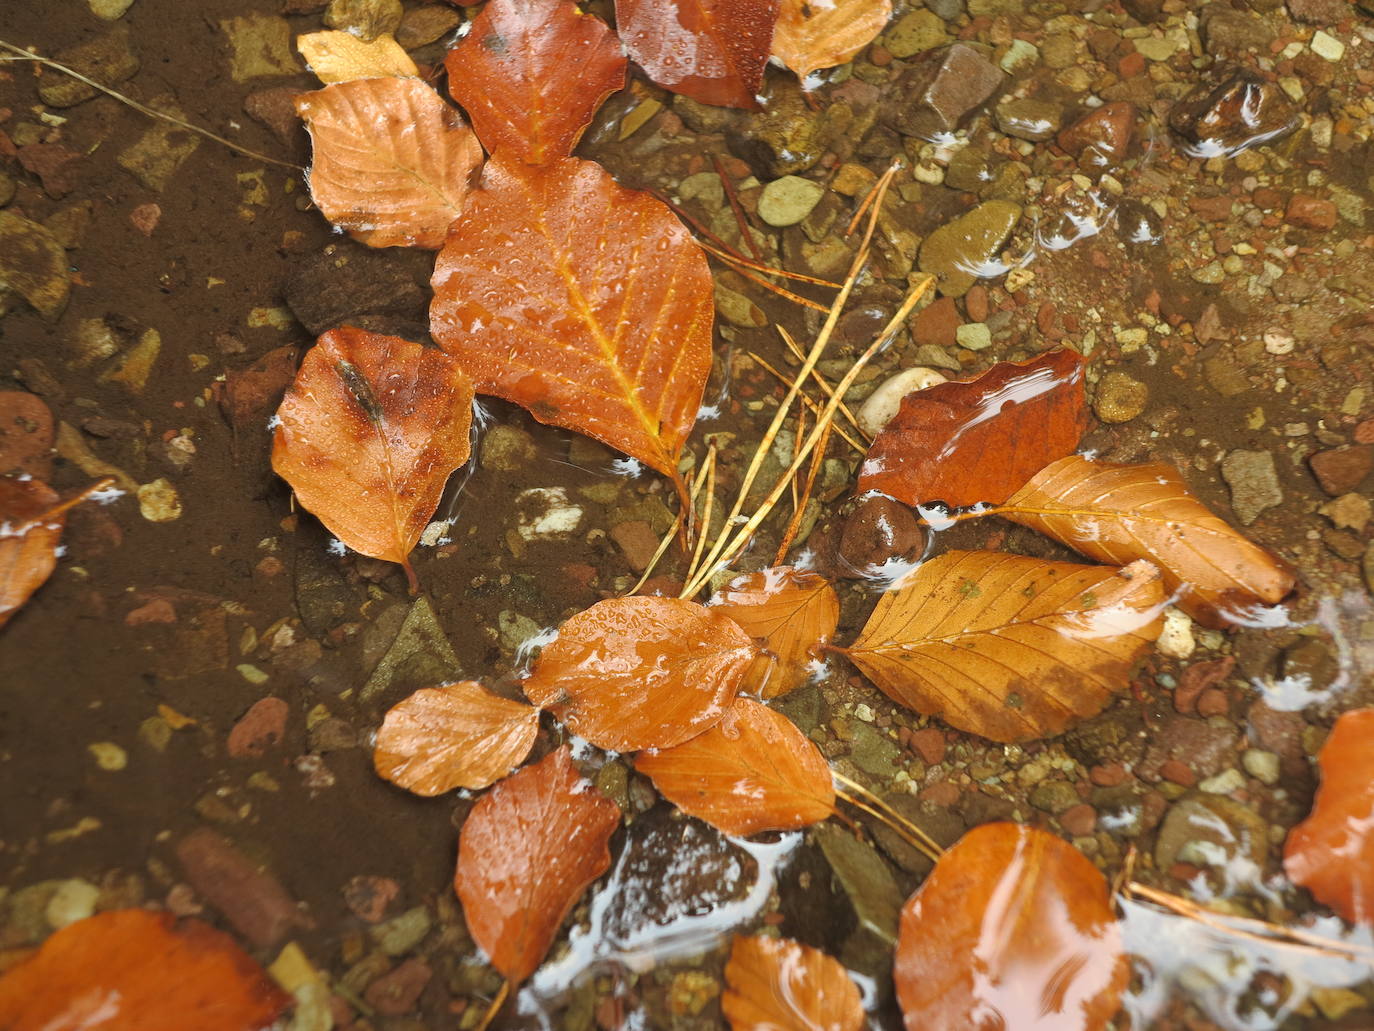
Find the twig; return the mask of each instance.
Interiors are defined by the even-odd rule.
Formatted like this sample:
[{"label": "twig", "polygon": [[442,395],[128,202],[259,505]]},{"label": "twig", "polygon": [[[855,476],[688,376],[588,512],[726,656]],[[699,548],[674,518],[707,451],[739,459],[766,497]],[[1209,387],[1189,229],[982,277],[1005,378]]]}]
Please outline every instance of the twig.
[{"label": "twig", "polygon": [[742,235],[750,252],[757,261],[762,262],[763,257],[758,247],[736,192],[732,181],[726,172],[717,155],[712,154],[712,160],[714,168],[721,182],[728,201],[734,213]]},{"label": "twig", "polygon": [[945,850],[920,828],[862,785],[833,770],[832,777],[847,790],[839,793],[846,802],[870,814],[891,828],[910,844],[933,861],[938,861]]},{"label": "twig", "polygon": [[177,117],[147,106],[60,63],[28,52],[0,39],[0,48],[20,56],[14,59],[29,60],[67,75],[96,89],[147,116],[163,120],[200,135],[251,158],[302,172],[306,171],[302,166],[265,155],[246,148],[208,130]]},{"label": "twig", "polygon": [[[804,360],[805,354],[784,327],[778,326],[779,333],[792,354],[800,360]],[[841,399],[840,406],[840,411],[855,430],[865,439],[870,439],[868,434],[860,427],[854,414]],[[827,397],[833,396],[834,392],[833,388],[818,370],[812,370],[811,377]],[[864,447],[858,447],[861,452],[867,451]]]},{"label": "twig", "polygon": [[[805,483],[799,498],[794,494],[794,513],[783,534],[775,555],[774,565],[782,564],[798,532],[818,474],[823,464],[830,434],[835,428],[833,418],[827,422],[824,433],[813,451]],[[792,483],[795,489],[795,477]]]},{"label": "twig", "polygon": [[[704,479],[706,495],[704,502],[702,527],[688,569],[687,579],[691,577],[700,562],[706,540],[709,535],[711,518],[713,513],[715,489],[715,478],[717,459],[717,448],[713,442],[709,448],[703,469],[703,476],[698,477],[696,486],[698,490]],[[695,503],[696,489],[692,495]]]},{"label": "twig", "polygon": [[792,302],[823,312],[828,311],[828,306],[812,300],[766,280],[750,271],[752,264],[746,265],[720,251],[698,241],[699,246],[726,262],[735,265],[737,274],[754,283]]},{"label": "twig", "polygon": [[[790,383],[790,379],[770,363],[753,351],[748,351],[747,355],[764,369],[784,384]],[[854,448],[861,455],[866,454],[867,448],[858,442],[842,428],[837,426],[833,429]],[[821,410],[821,406],[804,393],[800,393],[799,398],[809,411],[816,414]],[[845,407],[841,405],[841,413],[845,411]]]},{"label": "twig", "polygon": [[[686,517],[686,510],[680,507],[674,522],[668,532],[661,540],[639,580],[625,596],[633,596],[643,587],[681,528]],[[702,472],[709,471],[708,491],[714,481],[714,471],[716,452],[714,444],[709,449],[707,458],[704,463]],[[705,478],[700,473],[694,478],[691,488],[690,497],[693,507]],[[697,548],[699,553],[702,538],[699,537]],[[707,517],[709,523],[709,510]]]},{"label": "twig", "polygon": [[723,260],[728,261],[767,275],[774,275],[795,281],[837,290],[841,288],[842,284],[821,278],[778,268],[750,260],[733,251],[722,251],[710,245],[700,244],[707,250]]},{"label": "twig", "polygon": [[77,505],[87,500],[95,493],[114,487],[116,480],[112,477],[105,477],[88,486],[71,497],[59,502],[39,515],[8,529],[6,534],[11,537],[20,537],[37,527],[49,523],[57,517],[61,516]]},{"label": "twig", "polygon": [[510,982],[506,979],[482,1019],[474,1031],[485,1031],[497,1015],[504,1004],[510,991]]}]

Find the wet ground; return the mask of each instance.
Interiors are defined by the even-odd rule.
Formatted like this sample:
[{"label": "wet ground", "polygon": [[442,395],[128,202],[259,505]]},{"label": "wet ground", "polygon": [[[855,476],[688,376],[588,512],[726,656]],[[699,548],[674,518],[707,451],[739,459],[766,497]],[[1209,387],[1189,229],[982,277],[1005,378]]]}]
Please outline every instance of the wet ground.
[{"label": "wet ground", "polygon": [[[1281,878],[1281,841],[1311,805],[1314,754],[1340,711],[1374,702],[1374,525],[1374,14],[1342,0],[1081,3],[933,0],[902,5],[880,42],[821,80],[809,106],[791,76],[770,68],[761,114],[706,108],[637,81],[607,103],[581,147],[629,185],[659,190],[726,243],[746,248],[712,158],[737,192],[765,259],[822,277],[842,277],[854,243],[841,235],[856,202],[893,159],[904,159],[880,222],[876,257],[822,370],[835,380],[925,270],[944,273],[944,289],[853,390],[855,406],[899,367],[928,366],[954,377],[1062,344],[1086,354],[1096,422],[1084,444],[1111,461],[1170,461],[1209,505],[1299,568],[1302,585],[1287,620],[1220,633],[1178,621],[1115,706],[1055,740],[999,747],[897,708],[841,662],[781,704],[843,773],[886,797],[943,843],[991,819],[1030,821],[1065,836],[1114,878],[1133,847],[1138,880],[1242,914],[1342,934],[1337,922]],[[458,476],[440,513],[453,525],[415,561],[427,595],[414,603],[396,566],[337,553],[267,468],[268,419],[300,349],[344,321],[423,341],[430,254],[366,249],[333,234],[310,205],[298,170],[239,154],[19,61],[0,65],[0,213],[43,224],[66,252],[71,299],[40,314],[25,291],[0,289],[0,389],[34,396],[52,413],[54,449],[33,471],[64,491],[112,474],[127,496],[73,511],[58,571],[0,634],[0,970],[61,924],[96,909],[148,903],[220,921],[268,963],[292,940],[333,985],[335,1027],[473,1027],[499,980],[475,956],[450,887],[455,841],[470,799],[417,800],[374,776],[368,740],[387,708],[418,686],[466,676],[512,687],[530,639],[596,600],[628,590],[673,516],[671,489],[599,446],[484,400],[476,462]],[[767,923],[838,956],[865,981],[876,1027],[896,1026],[888,971],[896,909],[929,866],[881,827],[860,841],[837,825],[761,843],[731,843],[662,805],[622,759],[588,756],[587,768],[632,817],[617,839],[617,866],[573,919],[595,932],[555,951],[507,1026],[719,1028],[720,931]],[[0,13],[0,39],[66,60],[138,101],[176,114],[281,163],[305,165],[309,146],[285,99],[315,85],[287,44],[321,25],[321,4],[259,0],[97,0],[67,7],[13,0]],[[1370,1027],[1374,989],[1363,971],[1260,955],[1187,921],[1141,912],[1128,919],[1128,942],[1149,955],[1128,1007],[1143,1027]],[[781,390],[749,352],[789,369],[770,320],[809,340],[819,318],[719,268],[718,363],[692,449],[716,432],[726,489],[744,466]],[[803,529],[805,550],[825,571],[840,569],[839,541],[871,558],[849,491],[859,453],[836,442]],[[411,3],[400,36],[421,64],[436,63],[463,13]],[[1068,558],[1027,530],[989,521],[939,535],[951,541]],[[788,173],[823,185],[800,222],[780,228],[762,187]],[[931,107],[922,76],[959,40],[972,67]],[[845,580],[841,640],[861,626],[882,583]],[[6,420],[42,426],[41,410],[6,393]],[[18,247],[33,232],[6,222],[4,243]],[[743,564],[766,564],[775,535]]]}]

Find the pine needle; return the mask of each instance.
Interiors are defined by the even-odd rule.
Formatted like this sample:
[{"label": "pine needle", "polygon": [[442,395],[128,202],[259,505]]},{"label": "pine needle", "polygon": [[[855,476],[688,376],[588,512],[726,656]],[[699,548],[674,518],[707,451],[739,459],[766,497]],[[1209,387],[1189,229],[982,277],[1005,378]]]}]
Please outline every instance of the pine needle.
[{"label": "pine needle", "polygon": [[[779,326],[778,330],[789,350],[799,360],[805,360],[805,354],[797,343],[783,327]],[[839,411],[863,439],[870,439],[867,433],[860,427],[854,414],[841,399]],[[834,396],[834,389],[818,370],[813,370],[810,377],[821,389],[823,394],[828,398]],[[866,453],[866,448],[859,446],[860,453]]]},{"label": "pine needle", "polygon": [[736,192],[732,181],[726,172],[717,155],[712,154],[712,161],[717,175],[721,182],[728,201],[736,218],[741,234],[750,252],[757,261],[762,262],[763,258],[748,222]]},{"label": "pine needle", "polygon": [[[843,284],[821,278],[794,272],[753,261],[731,250],[723,250],[716,246],[698,242],[702,247],[722,260],[768,275],[778,276],[795,281],[840,290]],[[717,239],[713,235],[710,239]]]},{"label": "pine needle", "polygon": [[[790,378],[753,351],[748,351],[749,357],[781,382],[786,385],[791,382]],[[861,455],[866,454],[866,448],[856,440],[841,427],[837,426],[833,429]],[[814,415],[820,411],[822,406],[803,392],[798,398]],[[841,412],[846,411],[842,405]]]},{"label": "pine needle", "polygon": [[900,837],[934,862],[938,862],[945,850],[916,825],[862,785],[833,770],[832,775],[843,788],[838,794],[844,801],[869,814],[894,831]]},{"label": "pine needle", "polygon": [[694,574],[701,560],[706,540],[709,535],[711,519],[713,513],[715,494],[715,476],[717,460],[717,448],[713,442],[709,448],[703,469],[704,477],[699,475],[693,497],[695,503],[696,491],[704,480],[706,494],[703,507],[702,528],[689,566],[688,579]]},{"label": "pine needle", "polygon": [[771,282],[748,270],[755,264],[738,262],[727,254],[699,241],[699,246],[726,262],[735,265],[737,274],[791,302],[823,312],[828,311],[828,306],[812,300]]},{"label": "pine needle", "polygon": [[[634,596],[649,579],[657,565],[679,532],[686,517],[686,509],[680,507],[673,525],[660,541],[638,582],[627,592],[626,596]],[[713,443],[709,449],[702,471],[706,476],[700,473],[694,478],[690,492],[690,499],[693,506],[704,481],[709,492],[713,489],[716,449]],[[696,553],[699,554],[705,537],[704,532],[698,539]],[[708,502],[706,518],[709,527],[710,510]]]}]

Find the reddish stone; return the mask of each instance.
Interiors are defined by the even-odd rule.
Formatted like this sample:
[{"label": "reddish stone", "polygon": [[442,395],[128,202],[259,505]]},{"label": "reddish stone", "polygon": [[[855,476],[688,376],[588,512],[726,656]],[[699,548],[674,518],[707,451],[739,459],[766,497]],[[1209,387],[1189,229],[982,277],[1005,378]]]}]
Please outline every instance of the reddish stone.
[{"label": "reddish stone", "polygon": [[246,113],[269,129],[283,142],[288,144],[304,137],[303,124],[296,112],[295,101],[304,91],[289,87],[277,87],[252,93],[245,98],[243,106]]},{"label": "reddish stone", "polygon": [[1195,711],[1198,697],[1203,692],[1224,680],[1235,666],[1235,659],[1232,655],[1215,660],[1197,663],[1184,670],[1180,677],[1178,686],[1173,693],[1174,708],[1180,713],[1189,714]]},{"label": "reddish stone", "polygon": [[199,895],[221,912],[229,923],[256,947],[267,948],[278,944],[295,928],[310,928],[314,922],[300,912],[281,884],[271,873],[260,870],[224,836],[209,828],[202,828],[187,835],[176,847],[176,854],[183,867],[188,881]]},{"label": "reddish stone", "polygon": [[1374,418],[1364,420],[1355,426],[1353,437],[1357,443],[1365,444],[1374,443]]},{"label": "reddish stone", "polygon": [[161,217],[161,210],[158,204],[150,202],[137,206],[130,214],[130,222],[144,235],[150,237],[155,229]]},{"label": "reddish stone", "polygon": [[942,297],[918,312],[912,322],[912,330],[915,341],[918,345],[929,344],[944,348],[953,348],[957,345],[956,331],[963,323],[953,299],[948,297]]},{"label": "reddish stone", "polygon": [[369,985],[364,994],[364,1000],[378,1012],[386,1016],[399,1016],[409,1012],[415,1007],[421,994],[431,979],[432,971],[422,959],[411,957]]},{"label": "reddish stone", "polygon": [[1087,164],[1098,166],[1119,164],[1126,156],[1133,135],[1136,118],[1136,108],[1128,102],[1119,101],[1110,103],[1088,112],[1058,133],[1057,142],[1065,151],[1078,156]]},{"label": "reddish stone", "polygon": [[1217,222],[1228,222],[1231,216],[1232,200],[1229,196],[1215,196],[1213,197],[1194,197],[1190,202],[1190,209],[1204,221]]},{"label": "reddish stone", "polygon": [[1121,763],[1110,763],[1092,767],[1088,774],[1093,784],[1102,787],[1111,787],[1124,783],[1130,774]]},{"label": "reddish stone", "polygon": [[343,889],[343,897],[350,910],[365,922],[374,924],[380,922],[385,916],[390,905],[399,896],[400,887],[397,882],[389,878],[379,876],[357,875],[350,879]]},{"label": "reddish stone", "polygon": [[912,750],[918,754],[927,765],[936,765],[944,760],[946,752],[946,742],[943,732],[936,728],[925,728],[911,733],[910,738]]},{"label": "reddish stone", "polygon": [[1337,209],[1332,201],[1300,194],[1296,194],[1291,197],[1284,216],[1287,223],[1302,228],[1323,231],[1331,230],[1335,227],[1337,218]]},{"label": "reddish stone", "polygon": [[47,405],[35,395],[22,390],[0,391],[0,475],[25,474],[45,481],[50,478],[52,467],[52,451],[55,435],[53,415]]},{"label": "reddish stone", "polygon": [[246,369],[228,371],[226,375],[220,402],[222,411],[235,431],[251,438],[262,433],[269,416],[280,404],[285,391],[295,377],[299,350],[293,346],[285,346],[268,352]]},{"label": "reddish stone", "polygon": [[960,794],[958,787],[950,781],[940,781],[922,790],[918,796],[921,800],[928,801],[943,808],[947,808],[959,802]]},{"label": "reddish stone", "polygon": [[129,612],[125,617],[125,624],[129,627],[153,624],[172,624],[177,622],[178,618],[175,608],[168,600],[159,598],[151,601]]},{"label": "reddish stone", "polygon": [[1265,210],[1274,210],[1284,206],[1284,196],[1281,192],[1270,187],[1259,187],[1252,193],[1252,202],[1258,207]]},{"label": "reddish stone", "polygon": [[227,748],[229,755],[235,758],[263,756],[282,741],[289,712],[289,704],[278,698],[269,695],[255,703],[235,725],[229,734]]},{"label": "reddish stone", "polygon": [[72,174],[70,166],[81,158],[81,154],[61,144],[49,143],[36,143],[19,148],[18,159],[26,170],[39,177],[45,192],[54,199],[59,199],[74,190],[77,184]]},{"label": "reddish stone", "polygon": [[1353,491],[1369,474],[1374,467],[1374,445],[1368,444],[1350,445],[1316,453],[1309,458],[1309,465],[1324,491],[1334,497]]},{"label": "reddish stone", "polygon": [[653,530],[650,524],[643,520],[631,520],[619,523],[612,527],[609,534],[634,572],[641,573],[649,566],[660,544],[660,537]]},{"label": "reddish stone", "polygon": [[988,316],[990,308],[989,299],[986,287],[978,283],[969,289],[964,298],[965,309],[971,322],[985,322]]},{"label": "reddish stone", "polygon": [[1118,63],[1118,75],[1124,80],[1131,79],[1144,73],[1146,65],[1146,59],[1139,52],[1132,52],[1122,57]]},{"label": "reddish stone", "polygon": [[1229,713],[1229,700],[1225,692],[1213,687],[1202,692],[1197,701],[1197,711],[1200,716],[1207,717],[1226,715]]},{"label": "reddish stone", "polygon": [[1096,828],[1097,815],[1093,806],[1086,804],[1080,804],[1071,807],[1060,814],[1058,818],[1061,826],[1069,833],[1077,838],[1092,834]]},{"label": "reddish stone", "polygon": [[1160,767],[1160,775],[1166,780],[1185,787],[1192,787],[1196,782],[1196,776],[1192,769],[1185,763],[1177,759],[1168,759]]},{"label": "reddish stone", "polygon": [[1176,862],[1169,867],[1168,875],[1178,881],[1185,883],[1190,882],[1201,873],[1201,869],[1193,864],[1181,862]]}]

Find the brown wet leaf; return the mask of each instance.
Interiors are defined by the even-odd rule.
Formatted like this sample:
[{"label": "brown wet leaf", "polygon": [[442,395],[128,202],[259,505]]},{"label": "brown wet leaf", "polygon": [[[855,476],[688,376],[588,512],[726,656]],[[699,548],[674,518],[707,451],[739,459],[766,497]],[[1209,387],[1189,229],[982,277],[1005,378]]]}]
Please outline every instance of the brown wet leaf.
[{"label": "brown wet leaf", "polygon": [[419,690],[389,710],[377,735],[374,763],[378,775],[421,796],[433,796],[458,788],[483,789],[506,775],[528,755],[538,731],[539,709],[495,695],[476,682],[466,681]]},{"label": "brown wet leaf", "polygon": [[768,830],[791,830],[819,822],[833,813],[835,793],[829,764],[819,750],[788,718],[755,701],[738,697],[722,720],[711,729],[675,747],[643,752],[635,759],[635,770],[651,778],[661,794],[684,811],[728,834],[749,835]]},{"label": "brown wet leaf", "polygon": [[772,43],[772,54],[803,80],[814,71],[846,63],[872,42],[892,16],[892,0],[832,0],[828,3],[818,3],[813,0],[781,0]]},{"label": "brown wet leaf", "polygon": [[372,78],[401,77],[416,77],[419,72],[414,62],[390,34],[382,34],[371,41],[366,41],[349,32],[326,30],[300,35],[296,41],[297,48],[314,74],[325,84]]},{"label": "brown wet leaf", "polygon": [[56,567],[58,548],[69,509],[96,491],[111,485],[113,481],[107,479],[64,501],[50,487],[38,480],[0,477],[0,627],[4,626],[48,578]]},{"label": "brown wet leaf", "polygon": [[1077,455],[1062,459],[1039,472],[1007,502],[1006,518],[1030,527],[1100,561],[1121,565],[1144,558],[1162,570],[1166,591],[1179,593],[1177,605],[1206,626],[1223,627],[1257,605],[1279,603],[1292,589],[1296,579],[1287,564],[1263,548],[1251,542],[1193,497],[1176,469],[1161,463],[1126,465],[1091,462]]},{"label": "brown wet leaf", "polygon": [[55,436],[55,424],[51,410],[39,397],[24,390],[0,391],[0,476],[19,474],[46,480],[51,475],[52,453]]},{"label": "brown wet leaf", "polygon": [[1079,851],[1050,833],[1009,823],[989,823],[969,831],[942,858],[902,910],[893,976],[907,1031],[946,1031],[957,1028],[973,1031],[1100,1031],[1115,1016],[1130,973],[1105,878]]},{"label": "brown wet leaf", "polygon": [[620,809],[581,777],[571,761],[569,748],[565,746],[497,784],[476,803],[463,825],[460,836],[455,885],[472,939],[487,953],[493,967],[515,985],[525,980],[538,966],[551,945],[565,916],[585,890],[610,864],[608,842],[620,821]]},{"label": "brown wet leaf", "polygon": [[313,163],[308,175],[311,195],[325,217],[372,247],[411,246],[434,249],[442,245],[449,226],[463,209],[475,173],[482,160],[481,146],[458,112],[419,78],[389,77],[340,82],[295,98],[296,107],[313,140]]},{"label": "brown wet leaf", "polygon": [[627,62],[612,31],[596,17],[582,13],[571,0],[490,0],[471,25],[471,30],[445,59],[450,94],[464,107],[484,148],[534,164],[569,156],[598,108],[610,94],[624,86]]},{"label": "brown wet leaf", "polygon": [[50,936],[34,956],[0,976],[0,1028],[11,1031],[252,1031],[270,1026],[291,1001],[229,936],[193,918],[177,925],[171,915],[139,909],[111,910],[68,925]]},{"label": "brown wet leaf", "polygon": [[883,595],[857,641],[843,652],[890,698],[925,715],[938,715],[952,726],[1004,743],[1057,735],[1074,721],[1098,714],[1116,692],[1127,686],[1132,664],[1160,632],[1165,597],[1157,569],[1142,561],[1123,569],[1055,562],[986,551],[950,551],[920,565],[896,590]]},{"label": "brown wet leaf", "polygon": [[733,1031],[858,1031],[863,1026],[864,1015],[860,993],[844,967],[825,953],[791,940],[761,936],[747,937],[736,935],[725,971],[728,988],[721,997],[721,1007]]},{"label": "brown wet leaf", "polygon": [[524,405],[539,421],[583,432],[640,460],[673,479],[683,493],[676,459],[694,422],[711,364],[713,284],[703,253],[665,205],[646,194],[620,188],[600,165],[571,158],[533,167],[498,155],[487,165],[480,190],[474,193],[439,257],[434,275],[431,332],[444,349],[460,359],[479,390]]},{"label": "brown wet leaf", "polygon": [[443,353],[403,340],[352,328],[327,331],[305,356],[295,380],[281,404],[272,455],[273,469],[291,485],[299,501],[347,546],[367,556],[401,564],[415,587],[408,557],[435,510],[449,475],[468,459],[472,387],[458,362]]},{"label": "brown wet leaf", "polygon": [[755,109],[778,13],[778,0],[676,0],[670,4],[659,0],[615,0],[617,30],[629,54],[654,83],[706,104]]},{"label": "brown wet leaf", "polygon": [[1308,889],[1314,897],[1352,923],[1374,924],[1374,747],[1374,708],[1362,708],[1341,714],[1317,756],[1322,778],[1309,817],[1290,831],[1284,846],[1284,869],[1290,880]]},{"label": "brown wet leaf", "polygon": [[551,710],[573,732],[602,748],[620,752],[676,746],[710,728],[724,716],[758,651],[743,630],[729,618],[694,602],[660,596],[605,599],[564,622],[555,640],[544,648],[523,690],[534,704]]},{"label": "brown wet leaf", "polygon": [[1088,422],[1083,383],[1083,359],[1073,351],[1060,348],[1023,363],[1001,362],[973,380],[942,383],[906,395],[898,412],[874,440],[859,471],[857,491],[879,490],[911,506],[939,500],[958,508],[982,502],[1002,503],[1049,463],[1073,453]]},{"label": "brown wet leaf", "polygon": [[771,661],[753,669],[743,688],[769,699],[785,694],[808,681],[811,663],[821,658],[821,648],[831,640],[839,618],[839,602],[831,583],[817,573],[781,566],[736,577],[708,603],[714,610],[736,621],[765,651]]}]

